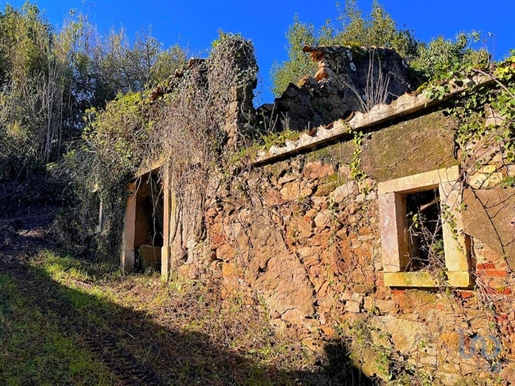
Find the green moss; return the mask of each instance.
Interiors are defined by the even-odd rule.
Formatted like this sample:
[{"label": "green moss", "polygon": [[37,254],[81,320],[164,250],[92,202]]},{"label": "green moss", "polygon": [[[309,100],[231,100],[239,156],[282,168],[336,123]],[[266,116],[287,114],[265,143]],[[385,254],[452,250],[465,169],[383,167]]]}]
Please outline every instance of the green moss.
[{"label": "green moss", "polygon": [[230,164],[235,165],[243,164],[252,160],[256,158],[260,148],[260,146],[254,145],[255,146],[245,147],[241,148],[241,149],[233,154],[232,155],[230,159]]},{"label": "green moss", "polygon": [[337,187],[342,184],[341,183],[342,179],[339,173],[336,172],[328,176],[321,179],[315,193],[313,194],[316,196],[326,196],[330,193]]},{"label": "green moss", "polygon": [[265,135],[260,138],[263,144],[262,147],[269,150],[272,146],[281,146],[285,144],[287,140],[292,141],[297,140],[300,136],[301,132],[290,130],[288,129],[280,132],[276,132]]},{"label": "green moss", "polygon": [[310,152],[306,157],[306,162],[322,161],[327,163],[331,163],[335,165],[344,163],[347,164],[351,163],[353,158],[353,145],[351,141],[348,141],[324,147],[320,149]]},{"label": "green moss", "polygon": [[291,169],[291,167],[288,161],[281,161],[270,164],[269,164],[264,167],[264,169],[268,174],[272,176],[279,177],[286,171],[290,169]]},{"label": "green moss", "polygon": [[334,182],[339,183],[341,179],[339,173],[336,172],[324,178],[320,181],[323,183],[330,183]]},{"label": "green moss", "polygon": [[374,133],[370,139],[364,139],[365,145],[361,155],[362,167],[366,174],[379,182],[401,177],[420,173],[453,165],[457,163],[454,157],[454,136],[456,125],[455,121],[446,117],[440,112],[436,112],[393,125],[380,131]]}]

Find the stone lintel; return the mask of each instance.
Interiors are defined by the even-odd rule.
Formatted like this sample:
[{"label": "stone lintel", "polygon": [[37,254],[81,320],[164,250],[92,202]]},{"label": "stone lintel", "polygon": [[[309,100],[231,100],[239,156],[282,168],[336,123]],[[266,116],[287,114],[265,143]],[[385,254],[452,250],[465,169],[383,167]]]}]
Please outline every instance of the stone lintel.
[{"label": "stone lintel", "polygon": [[408,176],[384,182],[378,183],[378,191],[379,195],[394,192],[408,194],[414,192],[437,187],[442,182],[454,181],[458,180],[460,174],[459,167],[457,165],[440,169]]}]

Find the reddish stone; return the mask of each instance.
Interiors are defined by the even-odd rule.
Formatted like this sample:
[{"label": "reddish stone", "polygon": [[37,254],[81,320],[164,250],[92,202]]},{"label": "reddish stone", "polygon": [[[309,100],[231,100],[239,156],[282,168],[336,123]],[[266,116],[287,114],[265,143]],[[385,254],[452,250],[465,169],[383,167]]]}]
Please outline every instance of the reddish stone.
[{"label": "reddish stone", "polygon": [[326,337],[331,338],[332,338],[336,335],[335,330],[331,327],[326,325],[322,325],[320,328]]},{"label": "reddish stone", "polygon": [[[378,279],[376,283],[377,283],[377,288],[375,293],[375,297],[378,299],[389,299],[390,297],[390,295],[389,288],[385,287],[384,284],[384,280],[382,279]],[[378,284],[381,283],[381,285]]]},{"label": "reddish stone", "polygon": [[311,209],[307,211],[305,215],[306,216],[311,220],[315,218],[318,213],[318,210],[314,209]]},{"label": "reddish stone", "polygon": [[496,320],[499,321],[506,321],[508,320],[508,316],[505,314],[496,314],[495,317]]},{"label": "reddish stone", "polygon": [[233,263],[225,263],[225,261],[222,265],[222,273],[225,278],[233,278],[238,277],[239,273],[237,265]]},{"label": "reddish stone", "polygon": [[321,286],[319,290],[317,291],[320,298],[325,296],[327,292],[328,287],[330,283],[327,281],[325,281]]},{"label": "reddish stone", "polygon": [[269,189],[266,194],[264,201],[267,206],[273,206],[282,204],[284,202],[282,198],[280,193],[276,190],[273,189]]},{"label": "reddish stone", "polygon": [[488,270],[484,271],[479,271],[478,274],[479,276],[494,277],[504,277],[508,276],[508,273],[506,271],[502,270]]},{"label": "reddish stone", "polygon": [[374,233],[370,227],[362,227],[358,230],[358,234],[361,236],[366,236],[373,235],[373,233]]},{"label": "reddish stone", "polygon": [[314,226],[314,222],[308,217],[295,217],[291,222],[289,227],[293,232],[293,236],[296,238],[309,238],[312,234],[312,230]]},{"label": "reddish stone", "polygon": [[359,209],[359,205],[355,202],[351,202],[347,207],[350,215],[354,215],[358,210]]},{"label": "reddish stone", "polygon": [[486,262],[488,263],[483,263],[477,264],[477,270],[489,270],[497,268],[494,266],[496,265],[491,262]]},{"label": "reddish stone", "polygon": [[286,201],[293,201],[299,199],[300,193],[300,184],[296,181],[292,182],[290,182],[284,185],[280,192],[281,198]]},{"label": "reddish stone", "polygon": [[317,162],[312,162],[307,164],[304,168],[303,173],[304,176],[311,179],[318,179],[326,177],[334,173],[334,168],[332,164],[324,164],[320,161],[315,161]]},{"label": "reddish stone", "polygon": [[206,217],[208,218],[212,218],[216,217],[216,216],[218,212],[213,206],[206,211]]},{"label": "reddish stone", "polygon": [[461,298],[462,299],[466,299],[471,298],[475,296],[474,292],[470,291],[461,291],[457,293],[457,296]]},{"label": "reddish stone", "polygon": [[496,288],[488,287],[487,290],[488,293],[493,294],[499,294],[508,295],[512,293],[512,291],[510,288],[504,287]]},{"label": "reddish stone", "polygon": [[224,243],[226,240],[225,236],[223,235],[218,234],[214,234],[210,236],[213,244],[215,244],[215,245]]},{"label": "reddish stone", "polygon": [[315,278],[319,276],[321,274],[321,270],[320,266],[311,266],[309,270],[309,275],[311,278]]},{"label": "reddish stone", "polygon": [[216,251],[216,257],[218,260],[229,261],[235,258],[235,252],[234,248],[227,244],[222,244]]},{"label": "reddish stone", "polygon": [[331,243],[332,241],[332,237],[333,233],[329,230],[325,230],[321,232],[314,235],[310,240],[312,246],[319,246],[323,249],[327,249]]},{"label": "reddish stone", "polygon": [[309,267],[319,264],[319,256],[315,254],[314,254],[304,258],[303,262],[306,267]]}]

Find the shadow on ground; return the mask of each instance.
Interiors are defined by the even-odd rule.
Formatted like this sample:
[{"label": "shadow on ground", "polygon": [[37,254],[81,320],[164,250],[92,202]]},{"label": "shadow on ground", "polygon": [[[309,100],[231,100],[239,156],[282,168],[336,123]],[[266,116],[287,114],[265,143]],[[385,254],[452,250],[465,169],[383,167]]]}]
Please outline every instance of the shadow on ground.
[{"label": "shadow on ground", "polygon": [[[4,224],[4,228],[0,230],[0,241],[10,240],[9,253],[0,253],[0,280],[0,305],[0,384],[37,384],[41,382],[65,385],[111,384],[122,385],[364,385],[373,383],[350,364],[346,349],[339,342],[327,346],[327,363],[316,372],[306,371],[287,371],[251,360],[242,353],[238,353],[212,343],[210,336],[200,333],[187,333],[167,328],[149,320],[148,315],[107,301],[101,296],[94,296],[62,285],[51,278],[47,272],[29,263],[31,256],[22,251],[26,246],[32,254],[44,244],[37,236],[42,234],[36,229],[17,230]],[[21,323],[18,314],[9,311],[11,301],[26,304],[37,317],[31,318],[30,329],[44,333],[54,327],[63,338],[75,342],[66,355],[73,356],[75,352],[87,352],[98,366],[105,368],[109,376],[102,381],[80,374],[88,371],[85,364],[83,370],[75,368],[73,377],[69,376],[70,365],[64,370],[52,361],[57,360],[43,339],[40,347],[32,348],[30,374],[17,374],[15,381],[2,374],[2,368],[9,369],[10,361],[19,359],[8,349],[16,344],[12,326]],[[18,294],[18,298],[9,295],[6,285],[14,285]],[[28,348],[37,342],[26,342]]]}]

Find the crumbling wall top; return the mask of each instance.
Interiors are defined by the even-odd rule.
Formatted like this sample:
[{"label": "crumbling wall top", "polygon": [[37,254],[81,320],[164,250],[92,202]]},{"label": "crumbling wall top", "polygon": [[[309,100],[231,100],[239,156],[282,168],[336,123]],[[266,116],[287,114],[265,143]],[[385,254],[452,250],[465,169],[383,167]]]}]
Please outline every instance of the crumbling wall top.
[{"label": "crumbling wall top", "polygon": [[357,111],[366,112],[376,105],[382,103],[388,104],[414,87],[406,65],[401,57],[392,49],[372,47],[362,47],[354,48],[342,46],[322,46],[316,47],[304,46],[303,51],[311,54],[312,59],[318,64],[318,70],[313,76],[307,75],[296,84],[291,83],[282,95],[276,99],[274,105],[264,106],[262,111],[266,117],[275,114],[283,121],[278,130],[287,129],[299,131],[327,124],[346,117],[353,112]]}]

